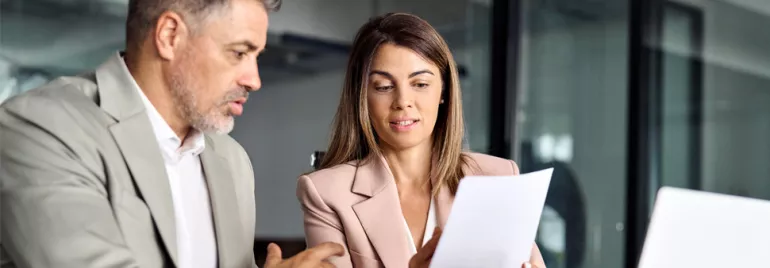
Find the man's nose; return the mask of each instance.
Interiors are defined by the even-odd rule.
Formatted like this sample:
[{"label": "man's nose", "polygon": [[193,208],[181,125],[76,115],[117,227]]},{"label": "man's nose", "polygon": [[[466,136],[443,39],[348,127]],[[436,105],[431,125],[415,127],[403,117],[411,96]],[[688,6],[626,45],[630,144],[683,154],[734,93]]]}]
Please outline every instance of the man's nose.
[{"label": "man's nose", "polygon": [[256,91],[260,89],[262,85],[261,84],[261,79],[259,74],[258,65],[255,63],[252,67],[248,68],[238,81],[239,85],[245,88],[249,91]]}]

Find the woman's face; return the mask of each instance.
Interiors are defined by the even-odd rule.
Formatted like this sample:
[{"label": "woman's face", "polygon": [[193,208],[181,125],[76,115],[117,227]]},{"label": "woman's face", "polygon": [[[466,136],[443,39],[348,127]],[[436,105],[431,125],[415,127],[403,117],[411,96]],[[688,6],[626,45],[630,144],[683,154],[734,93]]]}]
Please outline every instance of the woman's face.
[{"label": "woman's face", "polygon": [[442,101],[442,79],[438,67],[425,59],[410,49],[390,44],[384,44],[379,47],[374,57],[369,75],[369,83],[367,87],[367,97],[370,119],[375,130],[382,144],[390,149],[401,150],[421,145],[431,146],[433,130],[437,119],[439,107]]}]

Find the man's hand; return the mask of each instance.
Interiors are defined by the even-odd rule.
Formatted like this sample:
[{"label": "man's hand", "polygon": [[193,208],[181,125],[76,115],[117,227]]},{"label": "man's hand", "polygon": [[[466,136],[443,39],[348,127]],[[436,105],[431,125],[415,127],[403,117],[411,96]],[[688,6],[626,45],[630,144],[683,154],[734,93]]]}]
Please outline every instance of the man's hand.
[{"label": "man's hand", "polygon": [[433,232],[432,238],[411,258],[409,264],[409,268],[428,268],[431,260],[436,248],[442,232],[437,226]]},{"label": "man's hand", "polygon": [[329,268],[334,268],[335,266],[328,262],[327,258],[334,256],[344,256],[344,248],[340,245],[335,243],[327,242],[306,250],[286,260],[283,259],[280,247],[273,243],[269,244],[267,250],[268,250],[264,267],[267,268],[314,268],[318,267]]}]

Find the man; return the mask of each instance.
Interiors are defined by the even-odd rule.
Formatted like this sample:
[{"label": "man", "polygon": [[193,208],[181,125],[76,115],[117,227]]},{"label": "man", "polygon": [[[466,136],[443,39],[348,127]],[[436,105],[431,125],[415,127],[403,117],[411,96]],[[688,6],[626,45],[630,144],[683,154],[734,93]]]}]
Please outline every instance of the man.
[{"label": "man", "polygon": [[[2,214],[2,256],[21,267],[254,267],[253,245],[255,216],[253,176],[249,158],[241,146],[226,134],[233,128],[234,116],[240,115],[249,93],[261,87],[256,58],[265,45],[269,11],[277,9],[281,0],[129,0],[126,51],[110,58],[93,73],[75,77],[64,77],[9,100],[0,107],[0,202]],[[326,258],[343,253],[341,245],[325,244],[283,261],[278,246],[269,246],[266,267],[327,267]]]}]

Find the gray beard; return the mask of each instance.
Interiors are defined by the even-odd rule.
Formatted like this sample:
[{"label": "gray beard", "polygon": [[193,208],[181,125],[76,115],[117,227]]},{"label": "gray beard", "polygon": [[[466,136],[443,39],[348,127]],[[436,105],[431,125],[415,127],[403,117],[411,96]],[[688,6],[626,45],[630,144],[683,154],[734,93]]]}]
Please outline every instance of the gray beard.
[{"label": "gray beard", "polygon": [[198,105],[198,96],[194,86],[190,83],[190,79],[186,77],[181,73],[177,73],[171,77],[170,89],[177,112],[181,118],[190,124],[192,128],[205,133],[221,134],[221,135],[230,133],[234,127],[234,119],[231,115],[223,113],[219,110],[225,102],[218,103],[207,110],[202,110]]}]

